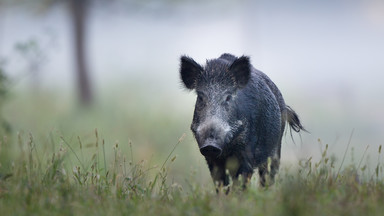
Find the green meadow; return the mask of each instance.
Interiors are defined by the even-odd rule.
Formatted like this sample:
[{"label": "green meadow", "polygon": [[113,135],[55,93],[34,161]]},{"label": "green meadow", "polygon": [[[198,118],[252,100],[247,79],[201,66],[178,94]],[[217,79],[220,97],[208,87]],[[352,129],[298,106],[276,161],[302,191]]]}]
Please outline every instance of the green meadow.
[{"label": "green meadow", "polygon": [[[136,86],[132,92],[132,86],[109,94],[102,95],[91,108],[78,106],[70,95],[52,91],[36,92],[10,92],[1,104],[3,124],[1,130],[0,153],[0,207],[1,215],[179,215],[383,215],[384,190],[382,154],[381,146],[370,152],[357,152],[353,150],[353,133],[345,135],[351,139],[341,145],[345,151],[338,154],[331,151],[329,145],[320,139],[306,145],[322,146],[317,158],[308,155],[292,163],[282,161],[280,170],[274,185],[263,188],[258,185],[258,177],[254,175],[247,190],[243,191],[233,186],[227,195],[222,191],[217,194],[209,175],[208,169],[189,130],[193,109],[193,96],[185,92],[186,98],[174,100],[173,92],[159,91],[146,92]],[[296,143],[305,142],[295,135]],[[291,139],[288,132],[286,140]],[[286,154],[283,149],[282,158]]]}]

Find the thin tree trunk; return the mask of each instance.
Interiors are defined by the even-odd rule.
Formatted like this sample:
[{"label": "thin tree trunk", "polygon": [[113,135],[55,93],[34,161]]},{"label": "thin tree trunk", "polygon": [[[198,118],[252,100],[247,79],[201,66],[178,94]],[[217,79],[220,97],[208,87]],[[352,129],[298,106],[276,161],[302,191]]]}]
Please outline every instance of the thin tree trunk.
[{"label": "thin tree trunk", "polygon": [[77,86],[79,94],[79,98],[82,105],[91,105],[93,97],[91,89],[90,81],[88,71],[86,60],[86,52],[85,41],[86,35],[85,23],[87,15],[87,0],[70,0],[70,9],[72,14],[72,19],[74,47],[75,69],[77,76]]}]

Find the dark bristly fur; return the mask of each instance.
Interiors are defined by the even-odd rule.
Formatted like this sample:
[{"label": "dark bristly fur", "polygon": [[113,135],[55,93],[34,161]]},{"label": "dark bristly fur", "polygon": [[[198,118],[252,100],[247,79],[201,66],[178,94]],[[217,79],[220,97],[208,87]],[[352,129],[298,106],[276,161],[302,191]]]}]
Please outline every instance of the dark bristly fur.
[{"label": "dark bristly fur", "polygon": [[198,64],[191,57],[181,56],[180,75],[181,79],[187,89],[196,91],[197,97],[191,129],[197,141],[200,151],[205,157],[213,179],[218,186],[229,184],[229,177],[235,180],[241,175],[244,181],[243,186],[248,181],[257,167],[260,178],[260,182],[262,186],[273,182],[274,176],[278,172],[280,158],[281,142],[286,122],[296,132],[305,131],[297,115],[290,107],[286,105],[280,91],[267,75],[257,70],[251,64],[248,56],[236,57],[230,54],[224,54],[216,59],[208,60],[204,67]]}]

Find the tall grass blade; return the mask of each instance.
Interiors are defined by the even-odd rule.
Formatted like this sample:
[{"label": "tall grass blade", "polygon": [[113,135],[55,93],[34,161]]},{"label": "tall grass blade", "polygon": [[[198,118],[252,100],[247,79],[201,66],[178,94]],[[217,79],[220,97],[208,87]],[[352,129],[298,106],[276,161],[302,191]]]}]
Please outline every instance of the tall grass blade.
[{"label": "tall grass blade", "polygon": [[341,163],[336,176],[335,180],[337,180],[339,176],[340,172],[345,160],[347,152],[348,152],[351,142],[354,132],[355,129],[353,128],[351,133],[349,139],[346,150],[345,150]]}]

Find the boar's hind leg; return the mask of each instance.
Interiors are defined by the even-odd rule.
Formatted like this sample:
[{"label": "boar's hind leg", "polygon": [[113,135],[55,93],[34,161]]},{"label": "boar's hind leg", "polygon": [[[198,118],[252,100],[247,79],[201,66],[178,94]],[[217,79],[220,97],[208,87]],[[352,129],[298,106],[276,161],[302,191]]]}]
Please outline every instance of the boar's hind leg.
[{"label": "boar's hind leg", "polygon": [[272,159],[271,157],[270,169],[267,167],[269,166],[268,162],[263,163],[263,164],[258,167],[258,170],[260,178],[260,185],[263,187],[270,185],[274,183],[274,178],[279,168],[279,158],[275,157],[273,157]]}]

